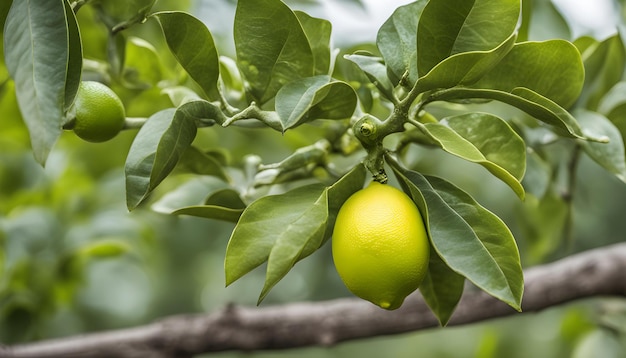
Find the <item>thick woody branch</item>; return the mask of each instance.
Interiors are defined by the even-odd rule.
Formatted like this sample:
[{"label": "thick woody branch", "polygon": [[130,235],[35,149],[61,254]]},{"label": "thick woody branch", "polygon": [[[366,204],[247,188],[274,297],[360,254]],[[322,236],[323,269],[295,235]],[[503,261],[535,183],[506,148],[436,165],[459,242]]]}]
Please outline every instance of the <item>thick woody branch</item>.
[{"label": "thick woody branch", "polygon": [[[408,298],[403,307],[395,311],[385,311],[367,302],[356,299],[343,299],[312,303],[298,303],[258,308],[252,308],[231,305],[208,315],[175,316],[145,326],[0,348],[0,358],[11,358],[140,357],[191,357],[198,353],[231,350],[266,350],[321,345],[325,346],[348,340],[400,333],[435,327],[439,324],[418,293]],[[525,273],[524,313],[533,312],[579,299],[597,296],[626,296],[626,243],[593,250],[568,257],[553,263],[528,269]],[[481,291],[467,289],[448,325],[461,325],[505,316],[521,314]]]}]

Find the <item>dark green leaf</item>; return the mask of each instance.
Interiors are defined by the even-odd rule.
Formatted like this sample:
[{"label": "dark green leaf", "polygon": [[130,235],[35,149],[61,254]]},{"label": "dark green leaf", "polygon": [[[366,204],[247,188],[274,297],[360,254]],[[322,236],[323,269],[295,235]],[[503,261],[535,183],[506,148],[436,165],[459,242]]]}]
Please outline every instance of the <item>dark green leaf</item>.
[{"label": "dark green leaf", "polygon": [[514,34],[497,47],[491,50],[466,52],[453,55],[445,59],[438,64],[427,74],[419,79],[416,86],[417,92],[424,92],[439,88],[451,88],[455,86],[471,85],[477,81],[492,69],[514,46],[516,35]]},{"label": "dark green leaf", "polygon": [[73,103],[79,87],[81,79],[82,65],[83,58],[81,38],[77,20],[68,2],[64,0],[67,24],[68,36],[68,51],[67,76],[65,86],[65,111],[67,111]]},{"label": "dark green leaf", "polygon": [[474,201],[459,189],[436,178],[426,178],[419,173],[402,169],[396,161],[387,158],[402,187],[414,200],[424,215],[433,247],[437,253],[450,268],[472,282],[484,291],[508,304],[515,309],[520,310],[522,287],[523,289],[522,273],[517,248],[512,236],[502,221]]},{"label": "dark green leaf", "polygon": [[465,278],[451,269],[441,258],[431,246],[431,250],[429,262],[428,271],[424,279],[420,285],[419,289],[424,299],[435,315],[442,326],[446,325],[455,309],[462,295],[464,288]]},{"label": "dark green leaf", "polygon": [[387,76],[387,69],[383,63],[381,58],[359,54],[345,55],[344,58],[353,62],[366,74],[369,79],[388,100],[393,100],[395,96],[393,92],[394,87]]},{"label": "dark green leaf", "polygon": [[229,178],[224,170],[223,165],[219,160],[210,154],[204,153],[195,147],[191,146],[185,151],[180,159],[179,166],[185,170],[196,174],[214,176],[228,182]]},{"label": "dark green leaf", "polygon": [[585,72],[580,55],[576,47],[566,40],[550,40],[542,42],[531,42],[517,43],[499,63],[472,87],[477,88],[492,89],[510,92],[519,87],[527,88],[549,99],[565,109],[571,106],[579,95],[583,85]]},{"label": "dark green leaf", "polygon": [[259,303],[274,285],[290,270],[297,261],[309,255],[317,249],[322,243],[328,219],[328,189],[317,184],[298,188],[283,194],[263,197],[249,205],[244,211],[230,238],[227,248],[225,262],[226,285],[230,284],[266,261],[268,262],[265,284],[259,299]]},{"label": "dark green leaf", "polygon": [[353,113],[355,109],[357,100],[355,92],[349,85],[344,82],[337,81],[329,82],[330,77],[325,75],[300,79],[292,82],[281,88],[276,97],[275,107],[281,122],[283,132],[288,129],[316,119],[338,119],[349,118]]},{"label": "dark green leaf", "polygon": [[[69,35],[68,25],[74,33],[75,22],[69,26],[66,17],[65,0],[32,0],[30,1],[14,1],[7,17],[4,32],[4,55],[7,68],[15,83],[18,103],[23,117],[29,130],[35,158],[40,163],[45,163],[49,152],[60,135],[64,121],[64,111],[67,105],[66,100],[73,98],[72,93],[75,89],[76,71],[79,67],[68,72],[68,63],[75,63],[76,47],[76,34]],[[71,91],[66,97],[66,88]],[[70,51],[70,40],[73,47]]]},{"label": "dark green leaf", "polygon": [[326,20],[312,17],[305,13],[300,11],[294,11],[308,39],[313,55],[315,63],[314,70],[314,75],[328,75],[330,70],[331,59],[330,44],[332,24]]},{"label": "dark green leaf", "polygon": [[296,15],[283,3],[279,0],[257,0],[253,1],[238,1],[234,24],[234,37],[238,66],[247,84],[246,90],[254,100],[262,104],[273,98],[281,87],[290,82],[300,78],[312,76],[315,71],[315,61],[312,50],[306,35]]},{"label": "dark green leaf", "polygon": [[589,131],[595,135],[602,135],[609,139],[608,143],[583,142],[582,145],[585,152],[597,163],[609,172],[614,174],[621,180],[626,182],[626,162],[623,138],[619,131],[612,122],[602,115],[598,113],[580,109],[574,113],[584,131]]},{"label": "dark green leaf", "polygon": [[520,0],[503,0],[499,1],[485,0],[430,0],[424,8],[418,24],[417,35],[417,65],[420,76],[427,73],[440,62],[455,54],[476,51],[488,51],[495,48],[512,35],[518,22],[520,11]]},{"label": "dark green leaf", "polygon": [[377,45],[384,58],[388,71],[389,78],[394,85],[399,84],[402,78],[407,74],[408,84],[408,88],[418,79],[417,66],[417,42],[416,38],[418,21],[425,5],[429,2],[425,0],[419,0],[410,4],[398,7],[387,21],[380,28],[377,35]]},{"label": "dark green leaf", "polygon": [[219,76],[219,63],[218,54],[211,33],[201,21],[189,14],[182,12],[173,12],[160,12],[153,15],[158,21],[162,29],[169,48],[180,64],[185,69],[192,79],[198,83],[208,97],[212,98],[216,98],[217,94],[217,83]]}]

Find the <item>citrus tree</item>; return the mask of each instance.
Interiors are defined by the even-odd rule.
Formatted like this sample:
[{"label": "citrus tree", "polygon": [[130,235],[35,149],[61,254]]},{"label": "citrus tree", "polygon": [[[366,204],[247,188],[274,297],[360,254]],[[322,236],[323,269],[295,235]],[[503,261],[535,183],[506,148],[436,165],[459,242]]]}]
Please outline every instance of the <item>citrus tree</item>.
[{"label": "citrus tree", "polygon": [[[257,303],[299,262],[331,242],[338,273],[352,292],[390,311],[399,308],[405,297],[417,289],[441,326],[448,324],[469,284],[517,311],[523,311],[524,277],[518,245],[531,245],[533,238],[515,239],[506,223],[445,175],[433,175],[420,161],[439,151],[477,165],[507,187],[517,200],[537,202],[536,211],[558,208],[557,228],[567,238],[572,219],[569,208],[578,162],[587,157],[623,182],[626,178],[623,132],[626,97],[622,80],[626,61],[625,46],[619,34],[600,41],[590,37],[528,41],[533,3],[516,0],[419,0],[397,8],[377,32],[375,46],[365,45],[347,50],[333,47],[331,22],[292,9],[280,0],[237,1],[233,26],[234,52],[219,48],[211,29],[188,12],[156,7],[155,0],[114,1],[16,0],[8,3],[4,31],[5,90],[13,92],[29,134],[33,157],[44,167],[63,132],[73,130],[78,137],[94,142],[109,141],[121,132],[134,133],[123,165],[127,208],[225,221],[234,224],[224,256],[225,285],[230,285],[263,264],[266,276]],[[278,160],[266,162],[256,153],[235,156],[233,142],[221,147],[206,139],[243,132],[250,148],[268,131],[273,141],[289,141],[292,151]],[[83,256],[114,256],[125,251],[124,242],[109,241],[81,252]],[[85,31],[100,31],[100,49],[85,41]]]}]

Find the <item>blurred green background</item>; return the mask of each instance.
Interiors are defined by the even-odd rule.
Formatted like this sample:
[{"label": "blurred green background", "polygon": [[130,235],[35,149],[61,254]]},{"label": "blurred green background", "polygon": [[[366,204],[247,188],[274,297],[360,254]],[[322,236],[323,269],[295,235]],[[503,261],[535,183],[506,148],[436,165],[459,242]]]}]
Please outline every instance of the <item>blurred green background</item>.
[{"label": "blurred green background", "polygon": [[[126,131],[109,143],[91,144],[80,141],[71,133],[64,133],[43,169],[36,163],[30,151],[29,137],[16,104],[12,83],[3,64],[0,68],[0,342],[7,344],[145,324],[171,314],[211,312],[230,303],[254,305],[263,284],[264,266],[225,289],[222,259],[233,224],[190,217],[175,217],[154,213],[147,204],[130,214],[126,208],[123,168],[126,154],[136,131]],[[462,327],[454,327],[355,341],[328,348],[311,348],[277,352],[211,354],[216,357],[375,357],[623,357],[626,353],[626,300],[598,298],[533,313]],[[531,195],[521,203],[509,189],[481,168],[434,150],[410,151],[406,159],[422,172],[444,176],[474,195],[478,201],[504,219],[516,236],[525,266],[546,262],[587,249],[625,240],[626,185],[584,157],[577,171],[577,184],[573,202],[571,238],[564,243],[562,230],[565,210],[559,200],[540,200]],[[232,166],[240,166],[245,155],[258,154],[266,164],[280,160],[296,149],[318,139],[310,127],[300,128],[283,135],[272,131],[231,128],[204,128],[196,140],[203,148],[226,149]],[[408,1],[379,2],[350,0],[334,1],[285,1],[292,7],[334,21],[333,44],[342,48],[372,44],[379,26],[396,6]],[[148,40],[162,59],[160,65],[146,69],[144,47],[140,42],[128,52],[132,79],[149,84],[139,89],[117,84],[113,87],[122,96],[130,116],[147,116],[170,103],[159,91],[154,81],[177,71],[154,22],[132,28],[128,34]],[[571,40],[586,34],[601,39],[614,33],[625,17],[622,3],[606,1],[609,11],[603,13],[603,2],[593,1],[602,27],[576,22],[576,14],[568,12],[561,1],[534,0],[528,39],[564,38]],[[329,244],[296,266],[269,294],[262,306],[294,301],[321,300],[350,296],[334,271]],[[204,20],[216,38],[221,54],[232,56],[233,48],[231,34],[235,0],[188,1],[160,0],[155,9],[185,9]],[[106,31],[94,20],[95,12],[86,6],[79,13],[85,56],[96,64],[106,62]],[[185,180],[185,176],[173,176],[155,194],[156,198]],[[6,15],[6,1],[1,10]]]}]

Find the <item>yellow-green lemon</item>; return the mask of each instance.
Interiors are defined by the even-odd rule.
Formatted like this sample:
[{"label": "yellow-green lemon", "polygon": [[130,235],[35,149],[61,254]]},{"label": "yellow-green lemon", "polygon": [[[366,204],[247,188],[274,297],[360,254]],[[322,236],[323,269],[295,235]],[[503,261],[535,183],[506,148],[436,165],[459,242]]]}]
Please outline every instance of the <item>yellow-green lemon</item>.
[{"label": "yellow-green lemon", "polygon": [[125,113],[123,104],[117,95],[108,87],[101,83],[93,81],[83,81],[80,85],[75,101],[75,118],[71,127],[77,136],[89,142],[102,142],[110,140],[118,134],[124,127]]},{"label": "yellow-green lemon", "polygon": [[407,296],[418,288],[428,270],[429,254],[429,241],[421,214],[411,199],[401,191],[389,185],[374,182],[354,194],[343,204],[337,216],[332,239],[332,252],[337,272],[349,290],[356,295],[383,308],[391,310],[399,308]]}]

